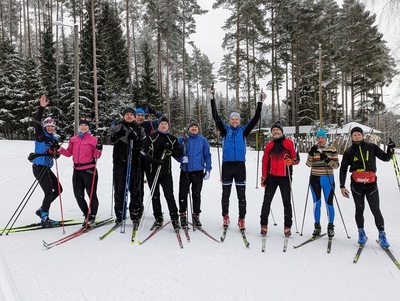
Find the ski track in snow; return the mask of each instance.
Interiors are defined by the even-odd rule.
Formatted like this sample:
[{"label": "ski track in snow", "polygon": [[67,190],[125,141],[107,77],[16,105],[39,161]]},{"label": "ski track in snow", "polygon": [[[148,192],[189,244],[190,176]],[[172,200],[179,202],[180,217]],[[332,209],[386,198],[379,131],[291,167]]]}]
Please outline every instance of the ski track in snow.
[{"label": "ski track in snow", "polygon": [[[289,241],[287,252],[283,252],[283,208],[279,191],[276,192],[272,207],[277,226],[272,226],[272,218],[267,236],[265,253],[261,253],[261,237],[259,233],[259,219],[264,189],[255,189],[257,153],[249,150],[247,164],[247,202],[246,233],[251,248],[246,248],[236,224],[238,205],[234,186],[230,200],[231,224],[224,242],[218,244],[199,231],[190,230],[191,243],[187,242],[181,230],[184,249],[180,249],[172,227],[168,226],[142,245],[130,244],[131,224],[127,219],[126,233],[121,235],[119,228],[102,241],[98,238],[107,231],[112,224],[106,225],[49,250],[43,248],[42,239],[51,242],[75,231],[79,226],[66,227],[64,235],[61,228],[11,234],[0,238],[0,300],[36,301],[73,300],[95,301],[100,300],[190,300],[194,301],[213,300],[247,300],[346,301],[380,299],[387,301],[398,301],[400,272],[385,253],[374,241],[378,236],[368,204],[365,211],[366,231],[370,239],[357,264],[352,262],[357,249],[357,231],[354,220],[354,202],[341,197],[337,183],[335,192],[351,239],[347,238],[338,210],[336,211],[335,232],[331,254],[326,253],[327,239],[323,238],[297,249],[292,248],[311,236],[313,229],[312,198],[309,194],[303,236],[293,233]],[[1,140],[0,153],[3,167],[0,171],[0,185],[2,204],[0,215],[0,227],[4,227],[34,179],[26,157],[33,147],[33,142]],[[397,231],[400,212],[399,194],[391,162],[385,163],[378,161],[378,176],[382,211],[385,218],[386,230],[393,254],[400,257],[400,235]],[[204,182],[201,219],[204,229],[217,239],[222,235],[221,194],[216,149],[212,149],[213,159],[213,169],[210,180]],[[112,190],[111,183],[112,179],[111,146],[104,146],[103,155],[98,164],[99,174],[99,214],[103,219],[110,215]],[[70,158],[61,157],[58,162],[61,180],[64,190],[62,197],[65,218],[83,218],[72,192],[72,164]],[[305,167],[306,154],[302,154],[300,165],[294,167],[293,186],[298,226],[301,226],[309,176],[309,168]],[[34,213],[43,198],[42,191],[38,186],[16,224],[21,225],[39,221]],[[154,220],[152,209],[148,209],[141,239],[145,239]],[[173,162],[174,192],[177,201],[179,172],[178,164]],[[52,205],[50,212],[52,218],[60,219],[59,198]],[[161,197],[165,221],[170,220],[165,199]],[[321,209],[321,223],[326,227],[325,207]],[[148,200],[149,190],[146,184],[144,201]],[[338,172],[334,177],[338,184]],[[14,152],[22,148],[25,152]]]}]

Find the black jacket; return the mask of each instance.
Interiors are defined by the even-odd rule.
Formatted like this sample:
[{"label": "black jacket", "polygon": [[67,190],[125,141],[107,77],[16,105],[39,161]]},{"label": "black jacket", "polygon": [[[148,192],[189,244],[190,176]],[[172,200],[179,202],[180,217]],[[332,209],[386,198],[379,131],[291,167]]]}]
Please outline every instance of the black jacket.
[{"label": "black jacket", "polygon": [[[144,142],[142,150],[142,154],[146,161],[146,172],[155,173],[159,165],[159,162],[161,159],[165,150],[165,155],[160,173],[163,174],[171,173],[171,156],[177,159],[181,157],[182,153],[181,148],[176,137],[168,133],[162,133],[157,131],[147,136]],[[168,143],[168,148],[166,151],[165,147]]]}]

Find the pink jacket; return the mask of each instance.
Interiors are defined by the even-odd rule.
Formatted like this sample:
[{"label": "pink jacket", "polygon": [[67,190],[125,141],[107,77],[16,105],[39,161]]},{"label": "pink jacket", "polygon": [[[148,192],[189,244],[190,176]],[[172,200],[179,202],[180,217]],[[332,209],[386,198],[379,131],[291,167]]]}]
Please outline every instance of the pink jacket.
[{"label": "pink jacket", "polygon": [[83,136],[77,135],[71,138],[68,145],[67,149],[61,148],[60,151],[61,154],[67,157],[73,156],[74,169],[78,170],[82,170],[92,168],[95,166],[95,159],[101,157],[102,151],[97,150],[96,147],[98,139],[87,132]]}]

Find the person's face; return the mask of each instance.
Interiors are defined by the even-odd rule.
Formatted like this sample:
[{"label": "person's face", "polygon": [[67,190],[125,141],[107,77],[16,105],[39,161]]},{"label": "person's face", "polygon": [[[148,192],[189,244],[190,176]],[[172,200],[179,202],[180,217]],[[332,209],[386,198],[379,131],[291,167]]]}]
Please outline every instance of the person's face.
[{"label": "person's face", "polygon": [[326,140],[325,137],[321,136],[320,135],[317,139],[317,144],[320,146],[324,146],[326,144]]},{"label": "person's face", "polygon": [[145,120],[145,115],[140,113],[136,115],[136,121],[139,125],[143,123]]},{"label": "person's face", "polygon": [[46,126],[45,129],[48,134],[53,134],[55,131],[55,126]]},{"label": "person's face", "polygon": [[237,116],[232,116],[230,119],[230,125],[234,127],[235,128],[239,126],[240,124],[240,118]]},{"label": "person's face", "polygon": [[189,129],[189,133],[193,135],[197,134],[199,133],[199,129],[198,126],[193,125],[193,127],[192,125]]},{"label": "person's face", "polygon": [[163,132],[164,132],[168,131],[169,127],[169,124],[168,123],[163,121],[164,122],[160,122],[158,126],[159,130]]},{"label": "person's face", "polygon": [[282,132],[279,128],[275,127],[277,128],[273,128],[271,131],[272,136],[275,138],[280,138],[278,137],[282,136],[283,133]]},{"label": "person's face", "polygon": [[135,115],[133,113],[129,112],[125,114],[124,117],[125,122],[129,123],[133,123],[131,122],[135,121]]},{"label": "person's face", "polygon": [[79,127],[80,132],[84,134],[85,133],[89,131],[89,126],[86,124],[80,124]]},{"label": "person's face", "polygon": [[363,134],[360,134],[362,133],[356,131],[356,133],[355,131],[352,135],[352,140],[356,142],[362,141],[363,139]]}]

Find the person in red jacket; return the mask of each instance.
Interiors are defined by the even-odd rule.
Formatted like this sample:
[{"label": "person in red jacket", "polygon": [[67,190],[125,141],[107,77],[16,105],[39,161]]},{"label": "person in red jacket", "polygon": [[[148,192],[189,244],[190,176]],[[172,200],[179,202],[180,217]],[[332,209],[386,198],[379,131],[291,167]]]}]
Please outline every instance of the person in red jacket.
[{"label": "person in red jacket", "polygon": [[293,141],[287,138],[283,134],[283,129],[280,122],[278,121],[271,126],[271,132],[273,139],[266,144],[262,161],[262,169],[261,186],[265,188],[263,203],[261,213],[261,235],[266,236],[268,229],[268,217],[270,213],[270,209],[271,203],[278,186],[279,186],[281,193],[284,209],[284,235],[287,237],[291,235],[292,218],[291,195],[291,183],[290,166],[293,164],[298,164],[296,152]]},{"label": "person in red jacket", "polygon": [[[101,157],[103,147],[100,141],[90,133],[90,118],[81,118],[79,122],[79,130],[76,136],[72,137],[69,142],[67,149],[61,148],[59,152],[66,157],[73,157],[73,162],[74,168],[72,182],[73,180],[73,191],[78,204],[85,218],[83,225],[83,227],[92,227],[94,226],[99,204],[97,194],[98,173],[96,169],[96,160]],[[85,199],[85,190],[89,197],[90,209]]]}]

